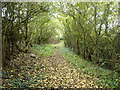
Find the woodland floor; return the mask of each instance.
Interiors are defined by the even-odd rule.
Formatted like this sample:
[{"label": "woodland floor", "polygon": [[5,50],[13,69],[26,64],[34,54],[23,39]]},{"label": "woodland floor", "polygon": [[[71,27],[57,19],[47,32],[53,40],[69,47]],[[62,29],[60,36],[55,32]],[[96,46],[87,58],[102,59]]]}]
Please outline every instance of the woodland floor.
[{"label": "woodland floor", "polygon": [[[37,48],[36,50],[40,52],[36,54],[34,51],[27,53],[20,54],[19,57],[16,58],[12,60],[10,66],[12,67],[5,68],[3,72],[3,83],[2,87],[5,88],[26,88],[24,87],[35,88],[97,88],[102,87],[106,85],[115,86],[113,82],[111,85],[111,83],[113,79],[109,79],[106,82],[105,80],[106,76],[108,78],[108,73],[110,77],[110,75],[112,75],[110,71],[108,70],[102,70],[104,69],[94,67],[86,61],[81,59],[83,61],[78,61],[78,60],[77,56],[73,56],[74,60],[70,60],[73,61],[77,61],[77,63],[79,67],[79,69],[77,69],[74,67],[72,65],[63,54],[65,54],[60,51],[61,46],[59,45],[55,45],[53,49],[53,46],[49,46],[52,48],[48,48],[48,46],[40,48],[42,47],[41,46],[35,47]],[[103,85],[98,85],[95,81],[95,79],[99,81],[103,82]],[[31,53],[35,53],[36,57],[36,58],[29,57]],[[109,81],[110,81],[110,85],[105,83]],[[105,77],[100,79],[98,78],[102,76]],[[71,59],[72,58],[71,56],[67,56]],[[81,73],[83,70],[85,73]],[[85,74],[87,72],[89,73],[87,74]],[[35,48],[32,49],[35,50]],[[44,51],[41,50],[43,49]],[[89,75],[92,74],[91,76]],[[116,76],[111,76],[114,77]],[[65,52],[64,50],[63,52]],[[40,54],[42,55],[39,55]],[[97,71],[94,71],[95,70]]]},{"label": "woodland floor", "polygon": [[99,87],[96,85],[95,84],[92,79],[90,79],[84,75],[81,75],[76,69],[72,68],[70,64],[66,61],[64,57],[61,55],[59,47],[57,47],[54,52],[53,56],[43,59],[45,60],[44,65],[48,67],[46,69],[46,73],[47,73],[49,74],[45,77],[47,77],[45,81],[46,84],[51,85],[51,87],[54,87],[59,88],[57,87],[64,88],[88,88]]}]

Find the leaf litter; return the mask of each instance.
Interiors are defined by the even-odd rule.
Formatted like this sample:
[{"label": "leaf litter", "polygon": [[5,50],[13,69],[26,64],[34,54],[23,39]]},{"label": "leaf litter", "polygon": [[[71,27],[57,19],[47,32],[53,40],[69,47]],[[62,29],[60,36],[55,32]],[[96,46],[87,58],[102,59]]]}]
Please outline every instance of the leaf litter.
[{"label": "leaf litter", "polygon": [[81,74],[75,68],[71,67],[71,66],[65,59],[61,54],[59,50],[59,47],[57,47],[54,52],[52,56],[42,58],[32,58],[30,57],[30,53],[25,53],[21,55],[21,56],[14,60],[12,60],[11,65],[13,67],[7,68],[6,72],[9,72],[9,77],[8,79],[4,79],[3,77],[3,88],[10,88],[8,87],[17,88],[15,87],[20,88],[30,87],[39,88],[43,88],[45,87],[50,88],[54,87],[52,88],[96,88],[101,87],[97,85],[89,75]]}]

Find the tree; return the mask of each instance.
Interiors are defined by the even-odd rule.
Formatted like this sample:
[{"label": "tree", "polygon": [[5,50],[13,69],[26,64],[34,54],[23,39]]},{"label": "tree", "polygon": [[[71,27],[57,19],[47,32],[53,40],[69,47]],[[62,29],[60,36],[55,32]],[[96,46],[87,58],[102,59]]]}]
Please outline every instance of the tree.
[{"label": "tree", "polygon": [[[84,58],[92,61],[92,62],[102,66],[106,66],[111,69],[114,69],[115,65],[111,64],[116,61],[117,55],[116,57],[117,52],[115,50],[115,45],[114,40],[116,36],[117,31],[115,30],[117,26],[116,22],[117,20],[117,15],[115,12],[117,8],[116,7],[116,3],[111,2],[101,3],[86,3],[81,2],[81,3],[72,4],[68,3],[64,6],[65,7],[62,9],[66,11],[63,11],[64,17],[62,18],[65,18],[63,22],[63,23],[65,30],[64,36],[65,42],[65,46],[69,47],[71,49],[78,54],[83,56]],[[112,33],[113,32],[115,33]]]},{"label": "tree", "polygon": [[[3,29],[2,34],[2,41],[3,47],[2,49],[3,53],[2,51],[3,63],[4,65],[8,64],[8,63],[11,59],[11,57],[18,55],[16,54],[22,51],[23,52],[27,52],[29,47],[31,43],[31,38],[31,36],[29,36],[31,32],[29,24],[31,23],[29,22],[35,22],[33,21],[37,18],[40,18],[42,14],[49,12],[49,7],[50,3],[43,3],[45,2],[37,3],[31,3],[33,2],[25,3],[21,3],[9,2],[6,2],[2,3],[2,31]],[[34,38],[32,38],[33,39],[32,41],[36,39]]]}]

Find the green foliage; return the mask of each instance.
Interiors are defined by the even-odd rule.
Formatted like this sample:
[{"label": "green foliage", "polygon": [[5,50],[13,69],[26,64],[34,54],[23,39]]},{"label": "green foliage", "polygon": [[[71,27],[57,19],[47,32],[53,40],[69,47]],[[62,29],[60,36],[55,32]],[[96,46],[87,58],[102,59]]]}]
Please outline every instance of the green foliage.
[{"label": "green foliage", "polygon": [[37,44],[33,46],[32,49],[38,52],[37,53],[37,54],[43,57],[50,56],[52,56],[55,48],[57,46],[55,45],[50,44],[46,45],[37,45]]},{"label": "green foliage", "polygon": [[72,66],[72,67],[77,68],[79,72],[84,74],[91,75],[89,76],[94,78],[92,79],[99,84],[97,85],[103,86],[101,87],[114,88],[118,88],[119,86],[119,81],[120,83],[119,78],[119,77],[117,72],[102,68],[93,64],[92,62],[84,60],[84,59],[77,55],[73,52],[66,48],[62,47],[61,50],[61,51],[63,55],[68,61]]},{"label": "green foliage", "polygon": [[[117,28],[117,23],[116,23],[117,19],[117,13],[114,12],[118,9],[117,4],[117,3],[106,2],[102,3],[86,3],[80,2],[82,3],[70,4],[66,4],[63,6],[67,9],[62,13],[63,15],[63,22],[62,20],[64,27],[64,40],[65,46],[69,48],[73,51],[87,60],[89,60],[93,62],[94,63],[99,64],[99,65],[112,70],[115,70],[115,65],[117,65],[116,61],[117,62],[119,62],[117,58],[118,58],[117,54],[119,53],[118,36],[118,32],[120,32],[116,30]],[[115,23],[115,24],[112,24],[111,21]],[[112,10],[113,12],[110,11]]]},{"label": "green foliage", "polygon": [[[31,2],[26,3],[24,2],[15,3],[17,2],[3,2],[2,5],[2,14],[3,12],[2,19],[2,37],[3,49],[2,47],[3,55],[3,65],[7,65],[7,63],[13,58],[11,57],[15,55],[14,54],[21,52],[27,52],[29,47],[33,45],[32,44],[38,43],[43,44],[41,43],[47,42],[47,41],[51,36],[52,31],[49,31],[52,29],[48,29],[49,25],[45,23],[50,20],[49,15],[49,7],[51,4],[52,3],[47,3],[43,2],[39,3]],[[42,38],[46,36],[48,37],[44,38]],[[38,42],[40,40],[43,42]]]},{"label": "green foliage", "polygon": [[[99,2],[95,3],[91,2],[82,2],[71,4],[73,3],[52,3],[42,2],[38,3],[28,2],[29,3],[23,2],[18,3],[14,2],[3,2],[2,5],[2,43],[3,47],[2,48],[2,52],[3,66],[11,65],[13,61],[17,62],[12,66],[17,66],[23,69],[21,66],[23,63],[28,64],[24,68],[29,70],[28,63],[21,60],[14,60],[19,54],[21,52],[27,53],[31,47],[31,52],[35,53],[41,57],[48,57],[53,55],[53,52],[57,45],[48,44],[55,41],[59,41],[59,37],[64,41],[65,47],[68,47],[69,49],[63,49],[62,51],[71,64],[75,67],[82,73],[90,75],[95,77],[96,82],[104,87],[117,87],[119,84],[119,80],[118,76],[116,72],[120,72],[120,62],[119,64],[120,56],[120,41],[119,37],[120,37],[119,29],[117,25],[119,22],[117,23],[120,12],[117,2]],[[32,83],[36,84],[35,86],[39,85],[33,81],[35,78],[30,79],[30,81],[23,83],[19,78],[11,80],[7,80],[12,83],[11,87],[21,87],[19,88],[27,87],[31,83],[30,87],[33,87]],[[9,74],[3,72],[4,78],[8,78]],[[34,68],[35,70],[44,67],[39,65]],[[102,67],[110,69],[110,70],[103,69]],[[35,79],[37,80],[43,77],[40,77]],[[35,77],[40,75],[39,72]],[[14,74],[16,70],[13,70]],[[11,75],[10,78],[13,76],[15,75]],[[96,64],[97,65],[93,65],[93,63]],[[20,73],[21,77],[23,75]],[[70,48],[71,52],[69,52]],[[31,65],[34,66],[34,64]],[[34,73],[33,76],[34,78]]]}]

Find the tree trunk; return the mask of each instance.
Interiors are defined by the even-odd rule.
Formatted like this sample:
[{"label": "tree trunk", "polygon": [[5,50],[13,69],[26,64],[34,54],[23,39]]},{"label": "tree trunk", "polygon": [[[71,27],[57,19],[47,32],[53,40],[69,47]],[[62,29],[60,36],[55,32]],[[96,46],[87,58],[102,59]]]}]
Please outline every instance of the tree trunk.
[{"label": "tree trunk", "polygon": [[[0,67],[2,67],[2,16],[1,18],[2,14],[2,6],[1,8],[2,4],[0,1]],[[1,81],[1,80],[0,79],[0,81]]]}]

